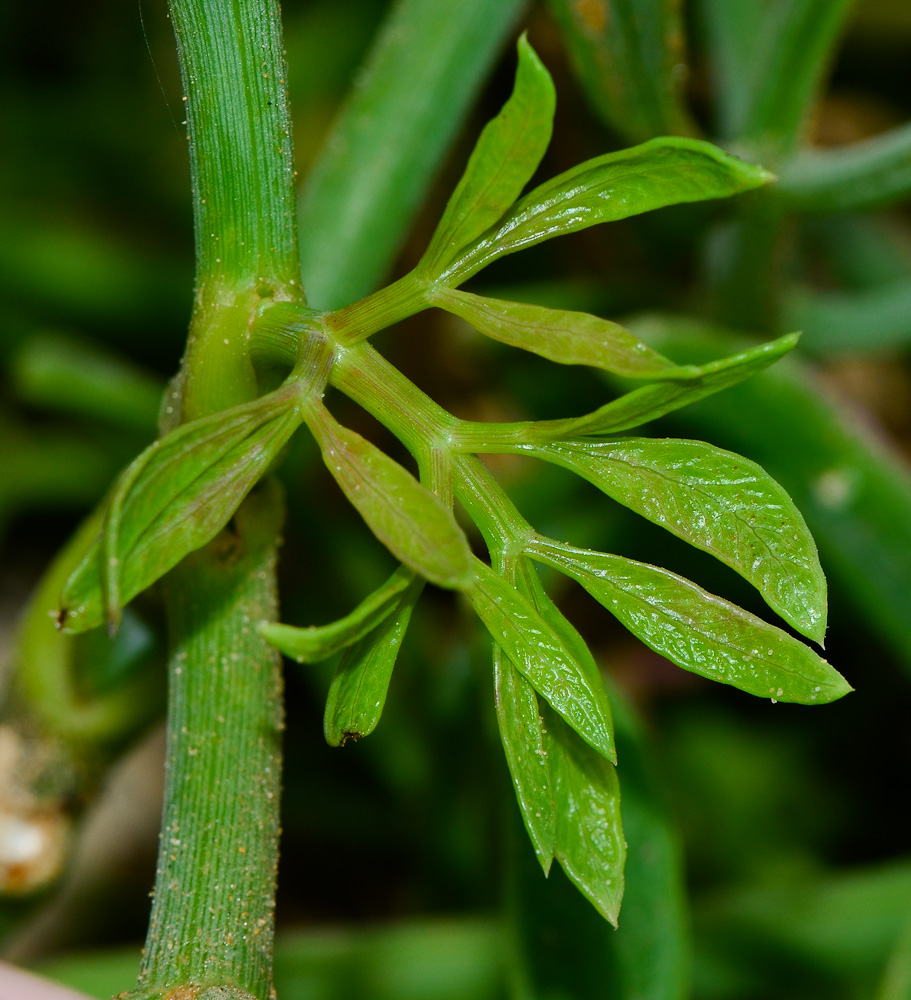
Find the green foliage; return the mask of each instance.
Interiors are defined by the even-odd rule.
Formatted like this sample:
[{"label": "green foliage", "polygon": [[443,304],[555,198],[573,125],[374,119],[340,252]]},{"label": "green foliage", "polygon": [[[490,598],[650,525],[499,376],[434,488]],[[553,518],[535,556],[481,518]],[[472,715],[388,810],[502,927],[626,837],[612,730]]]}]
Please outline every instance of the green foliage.
[{"label": "green foliage", "polygon": [[261,399],[184,425],[151,445],[124,471],[107,505],[102,533],[63,589],[60,624],[75,632],[95,628],[104,620],[116,628],[121,607],[176,565],[184,556],[212,540],[227,523],[251,488],[256,484],[302,420],[298,391],[293,385]]},{"label": "green foliage", "polygon": [[555,104],[555,90],[549,74],[523,35],[518,46],[519,60],[514,90],[498,117],[489,122],[481,134],[460,180],[448,203],[424,257],[422,269],[431,275],[443,272],[455,261],[462,251],[496,223],[519,196],[537,168],[550,142]]},{"label": "green foliage", "polygon": [[580,550],[541,540],[532,550],[534,555],[571,575],[645,643],[683,668],[760,696],[806,704],[836,700],[851,690],[843,678],[807,646],[734,605],[665,570],[620,557]]},{"label": "green foliage", "polygon": [[475,241],[460,248],[460,258],[436,273],[427,261],[419,265],[419,274],[446,285],[458,285],[498,258],[559,235],[571,233],[600,223],[616,221],[670,205],[728,197],[772,181],[770,173],[698,140],[668,138],[653,140],[631,149],[594,158],[542,184],[518,201]]},{"label": "green foliage", "polygon": [[[328,141],[303,181],[301,261],[297,257],[282,50],[260,0],[250,0],[236,42],[268,51],[281,101],[257,60],[196,62],[190,22],[179,20],[197,205],[197,298],[188,353],[167,397],[161,437],[126,468],[92,523],[44,580],[21,630],[17,695],[45,732],[80,745],[119,746],[156,706],[146,646],[132,641],[156,631],[156,582],[172,623],[205,621],[208,646],[173,631],[173,648],[188,650],[208,729],[188,719],[170,767],[201,750],[237,799],[221,719],[249,719],[242,686],[224,717],[215,680],[240,648],[267,662],[266,643],[309,667],[293,683],[324,706],[323,735],[333,748],[371,734],[314,792],[289,773],[289,838],[314,823],[288,864],[343,844],[346,874],[327,874],[333,906],[389,863],[380,825],[324,803],[347,795],[370,808],[375,785],[396,795],[398,849],[452,881],[441,908],[498,906],[500,871],[507,885],[495,960],[468,934],[453,962],[475,963],[475,978],[399,959],[393,942],[347,942],[331,961],[303,938],[291,946],[302,964],[285,990],[372,995],[494,996],[505,980],[516,997],[687,998],[694,915],[696,998],[898,996],[908,993],[906,909],[889,897],[904,869],[839,897],[841,876],[824,870],[871,849],[860,833],[836,834],[843,816],[825,801],[809,834],[797,791],[829,784],[847,730],[865,753],[853,705],[811,715],[768,703],[834,703],[852,687],[802,640],[762,619],[762,603],[815,644],[827,637],[827,571],[833,596],[831,659],[856,681],[851,660],[870,662],[860,702],[881,679],[886,652],[909,664],[908,470],[819,392],[814,371],[796,359],[771,367],[798,346],[836,369],[843,352],[907,346],[908,263],[900,220],[843,215],[901,204],[909,195],[907,125],[832,151],[808,144],[820,90],[851,4],[801,0],[698,3],[690,39],[675,0],[551,0],[560,43],[542,13],[529,30],[548,58],[562,42],[590,107],[632,149],[604,152],[604,136],[571,135],[574,109],[553,134],[555,86],[525,34],[520,38],[514,91],[473,147],[455,148],[466,169],[431,184],[522,4],[470,0],[457,16],[434,0],[403,0],[393,5]],[[0,514],[13,517],[30,502],[85,505],[148,439],[159,378],[65,334],[45,333],[12,352],[13,411],[0,413],[4,466]],[[739,744],[714,728],[708,763],[675,758],[701,724],[670,701],[722,699],[755,739]],[[474,668],[480,630],[450,619],[426,581],[448,590],[492,637],[493,711],[478,718]],[[64,301],[35,225],[14,264],[23,303],[48,271],[47,301]],[[277,623],[270,583],[281,519],[275,471],[289,487],[284,619],[329,622],[304,628]],[[495,726],[533,854],[489,820],[498,809]],[[215,100],[196,103],[192,84],[212,76],[269,110],[261,132],[239,102],[226,117]],[[717,778],[723,817],[692,834],[689,802],[665,803],[662,769],[703,809]],[[158,887],[170,940],[193,940],[202,895],[181,906]],[[294,80],[294,37],[343,14],[319,3],[305,14],[286,11]],[[110,254],[117,286],[144,289],[145,257]],[[18,429],[18,406],[65,415],[54,435]],[[266,552],[253,613],[237,604],[253,552]],[[123,308],[84,289],[72,300],[103,326]],[[664,674],[663,661],[761,698],[754,706],[681,675]],[[292,702],[288,719],[295,763],[321,752],[306,741]],[[276,684],[261,699],[260,733],[280,727]],[[167,869],[183,892],[202,870],[198,860]],[[693,867],[690,901],[684,902],[680,839],[686,836]],[[224,969],[235,945],[203,915],[197,924],[213,932]],[[327,115],[312,79],[305,131]],[[861,785],[847,773],[856,815],[872,815]],[[654,727],[639,724],[617,686],[631,690]],[[400,342],[381,340],[387,327],[417,314]],[[489,402],[497,366],[514,399]],[[159,988],[154,950],[142,973],[149,997]],[[739,883],[708,895],[729,861]],[[346,787],[345,768],[368,767],[371,780]],[[264,992],[269,960],[258,958],[252,992]],[[430,205],[410,244],[403,239],[425,197]],[[97,426],[118,423],[114,445],[99,446]],[[61,588],[61,634],[46,619]],[[793,752],[786,733],[822,733]],[[247,135],[231,168],[231,127]],[[382,4],[351,0],[366,23]],[[623,315],[656,306],[691,315]],[[786,800],[776,839],[762,833]],[[181,665],[172,661],[172,691],[182,691]],[[698,70],[687,93],[687,47]],[[401,251],[392,284],[376,288]],[[397,982],[364,972],[372,960]],[[873,767],[902,758],[885,747]],[[722,149],[693,135],[721,135]]]},{"label": "green foliage", "polygon": [[719,558],[759,589],[767,603],[797,630],[820,643],[826,630],[826,587],[815,544],[802,517],[784,490],[754,463],[701,442],[626,438],[618,440],[561,441],[536,450],[532,454],[575,471],[614,499],[691,544]]},{"label": "green foliage", "polygon": [[467,321],[479,332],[491,338],[535,353],[557,363],[592,365],[624,376],[647,378],[673,377],[679,371],[674,364],[651,349],[618,324],[591,315],[487,298],[447,288],[437,295],[433,303]]}]

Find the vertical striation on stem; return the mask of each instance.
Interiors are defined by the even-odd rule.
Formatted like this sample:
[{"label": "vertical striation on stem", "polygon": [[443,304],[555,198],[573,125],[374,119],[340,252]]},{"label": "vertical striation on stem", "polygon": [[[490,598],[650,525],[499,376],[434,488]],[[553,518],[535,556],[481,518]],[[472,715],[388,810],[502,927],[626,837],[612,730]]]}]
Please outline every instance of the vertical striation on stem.
[{"label": "vertical striation on stem", "polygon": [[233,987],[262,1000],[271,994],[274,895],[279,827],[282,709],[280,658],[258,635],[256,623],[276,617],[274,574],[282,505],[277,485],[270,481],[248,498],[229,527],[213,543],[186,558],[169,576],[166,599],[172,642],[169,670],[170,691],[166,793],[154,900],[137,996],[156,997],[179,987]]}]

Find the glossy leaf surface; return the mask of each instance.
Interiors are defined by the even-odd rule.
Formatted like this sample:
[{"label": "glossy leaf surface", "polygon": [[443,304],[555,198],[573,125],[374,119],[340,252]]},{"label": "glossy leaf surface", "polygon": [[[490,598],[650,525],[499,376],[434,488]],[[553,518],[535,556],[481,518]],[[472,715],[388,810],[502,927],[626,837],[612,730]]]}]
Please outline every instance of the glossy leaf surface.
[{"label": "glossy leaf surface", "polygon": [[620,790],[616,767],[584,742],[558,717],[551,712],[545,712],[546,744],[556,804],[557,823],[555,855],[571,880],[605,918],[616,926],[623,894],[626,847],[620,820]]},{"label": "glossy leaf surface", "polygon": [[820,642],[824,638],[826,623],[826,587],[815,544],[804,520],[786,492],[754,462],[703,442],[671,439],[628,438],[609,441],[558,441],[533,453],[577,473],[617,501],[704,551],[710,552],[754,585],[769,605],[803,634]]},{"label": "glossy leaf surface", "polygon": [[465,320],[481,333],[493,339],[534,353],[558,363],[588,365],[633,378],[654,378],[671,377],[679,372],[675,365],[618,324],[589,314],[483,297],[455,289],[442,289],[433,296],[432,303]]},{"label": "glossy leaf surface", "polygon": [[540,185],[519,201],[506,215],[441,276],[441,282],[454,287],[496,259],[553,237],[671,205],[727,197],[766,184],[772,176],[761,168],[744,162],[705,142],[680,138],[659,138],[632,148],[589,160]]},{"label": "glossy leaf surface", "polygon": [[667,570],[612,555],[588,551],[545,540],[537,540],[529,550],[531,555],[573,577],[643,642],[684,669],[762,697],[803,704],[828,703],[852,690],[843,677],[806,645],[751,614]]},{"label": "glossy leaf surface", "polygon": [[[503,745],[523,819],[539,861],[546,874],[549,870],[556,846],[556,801],[547,749],[547,737],[534,689],[514,668],[499,646],[494,647],[494,668],[497,713]],[[516,587],[560,638],[579,663],[584,664],[587,677],[602,683],[599,672],[587,645],[546,594],[533,564],[526,558],[519,558],[515,566]]]},{"label": "glossy leaf surface", "polygon": [[569,49],[575,71],[593,108],[611,128],[630,142],[640,142],[659,135],[689,133],[692,129],[681,101],[682,67],[684,42],[680,14],[681,0],[604,0],[600,3],[581,3],[570,0],[550,0],[549,6],[559,24]]},{"label": "glossy leaf surface", "polygon": [[[535,716],[531,719],[533,692],[527,691],[512,726],[513,761],[506,751],[525,824],[545,873],[549,865],[549,846],[570,879],[603,916],[616,925],[624,883],[623,876],[626,848],[621,827],[619,785],[615,766],[580,737],[578,732],[547,706],[538,706],[535,699]],[[585,665],[586,673],[603,693],[601,676],[591,654],[581,637],[548,597],[532,564],[524,557],[517,562],[516,587],[564,645]],[[513,694],[523,678],[514,672],[512,685],[502,692]],[[509,665],[507,657],[494,658],[498,671]],[[498,685],[498,717],[503,711]]]},{"label": "glossy leaf surface", "polygon": [[384,706],[393,669],[415,605],[423,589],[423,580],[411,576],[392,611],[379,626],[348,649],[338,667],[331,683],[324,715],[324,732],[327,742],[334,747],[342,745],[349,739],[357,739],[370,734],[378,723]]},{"label": "glossy leaf surface", "polygon": [[317,663],[332,656],[361,639],[384,621],[399,605],[401,596],[413,580],[413,572],[400,567],[384,584],[369,595],[347,616],[324,626],[298,627],[276,623],[268,623],[260,627],[260,634],[285,655],[301,663]]},{"label": "glossy leaf surface", "polygon": [[642,728],[611,691],[615,714],[622,793],[623,832],[629,842],[624,869],[624,893],[618,930],[611,927],[556,868],[547,880],[521,855],[513,861],[518,874],[513,883],[509,909],[510,929],[517,942],[517,964],[528,996],[582,1000],[589,997],[632,998],[639,1000],[685,1000],[690,994],[688,968],[688,916],[683,901],[683,874],[677,834],[664,799],[661,776]]},{"label": "glossy leaf surface", "polygon": [[554,854],[556,831],[555,805],[549,763],[537,696],[531,684],[515,667],[499,645],[495,644],[493,654],[495,701],[500,736],[520,811],[537,859],[545,874],[549,873]]},{"label": "glossy leaf surface", "polygon": [[582,737],[609,760],[616,760],[609,706],[599,677],[590,677],[557,634],[526,599],[508,582],[479,560],[475,560],[476,581],[466,595],[496,642],[535,689]]},{"label": "glossy leaf surface", "polygon": [[403,563],[432,582],[444,587],[463,588],[472,583],[472,555],[466,538],[451,512],[436,495],[419,483],[412,474],[362,436],[338,424],[325,409],[321,407],[312,411],[307,421],[320,445],[325,464],[347,497],[379,540]]},{"label": "glossy leaf surface", "polygon": [[513,93],[497,117],[485,126],[470,158],[464,174],[451,197],[418,270],[422,274],[435,275],[447,267],[458,253],[497,221],[519,196],[536,169],[550,141],[555,103],[555,90],[549,74],[523,34],[518,43],[518,65]]},{"label": "glossy leaf surface", "polygon": [[149,446],[126,470],[114,490],[107,509],[102,535],[66,584],[62,597],[61,623],[67,630],[82,631],[100,625],[103,619],[116,624],[120,607],[162,576],[190,552],[204,545],[218,534],[300,424],[299,390],[291,385],[258,400],[185,425]]},{"label": "glossy leaf surface", "polygon": [[[900,661],[911,666],[911,617],[908,613],[908,595],[911,591],[911,478],[902,457],[888,449],[822,390],[812,371],[794,360],[757,376],[721,396],[707,399],[673,417],[683,431],[713,438],[757,461],[784,485],[801,510],[815,536],[830,576],[857,606],[870,626],[887,641]],[[636,327],[644,338],[670,349],[671,345],[697,361],[744,341],[736,336],[698,322],[656,316]]]}]

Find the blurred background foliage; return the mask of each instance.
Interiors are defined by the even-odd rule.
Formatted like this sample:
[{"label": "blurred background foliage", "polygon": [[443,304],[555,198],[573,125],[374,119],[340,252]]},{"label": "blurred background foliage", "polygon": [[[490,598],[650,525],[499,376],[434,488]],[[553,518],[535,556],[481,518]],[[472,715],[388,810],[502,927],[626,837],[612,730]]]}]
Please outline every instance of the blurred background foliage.
[{"label": "blurred background foliage", "polygon": [[[612,932],[556,871],[544,883],[522,834],[489,707],[488,645],[450,594],[431,593],[415,613],[380,728],[365,743],[331,751],[322,741],[321,711],[332,667],[290,668],[276,982],[281,996],[386,998],[587,997],[716,1000],[911,998],[911,838],[908,827],[911,670],[911,7],[897,0],[553,0],[545,5],[509,0],[286,0],[284,14],[301,196],[304,279],[313,306],[337,307],[415,264],[481,127],[508,95],[514,64],[511,42],[523,25],[558,83],[556,134],[540,176],[665,132],[705,136],[776,171],[781,183],[730,203],[681,207],[568,236],[493,265],[476,284],[488,293],[618,317],[677,362],[703,361],[781,332],[804,330],[798,354],[760,377],[651,425],[655,435],[701,437],[756,459],[790,490],[816,535],[832,592],[827,655],[857,692],[819,710],[762,702],[681,673],[632,639],[579,589],[559,582],[555,595],[591,644],[616,696],[629,872],[620,932]],[[154,436],[159,395],[180,358],[194,279],[189,184],[176,58],[164,3],[46,5],[37,31],[28,5],[0,5],[0,381],[0,652],[9,693],[0,731],[0,850],[7,895],[0,905],[3,953],[101,997],[129,985],[139,961],[156,850],[163,703],[161,620],[154,593],[140,599],[117,640],[56,638],[39,601],[21,626],[29,592],[124,464]],[[479,337],[453,317],[430,311],[379,337],[377,346],[444,406],[473,419],[549,418],[592,410],[620,388],[588,371],[557,367]],[[344,614],[389,572],[389,558],[339,499],[310,442],[300,435],[282,465],[290,510],[282,560],[283,621],[310,625]],[[525,515],[544,533],[665,565],[761,614],[758,599],[738,577],[557,469],[506,458],[491,463]],[[373,421],[336,399],[343,422],[395,448]]]}]

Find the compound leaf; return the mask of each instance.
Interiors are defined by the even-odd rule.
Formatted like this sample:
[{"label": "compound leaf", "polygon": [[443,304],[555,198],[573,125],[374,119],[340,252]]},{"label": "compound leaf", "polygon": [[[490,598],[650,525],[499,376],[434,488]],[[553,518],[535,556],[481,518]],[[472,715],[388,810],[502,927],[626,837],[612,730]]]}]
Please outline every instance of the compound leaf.
[{"label": "compound leaf", "polygon": [[769,606],[803,634],[819,642],[824,638],[826,623],[826,585],[814,541],[801,514],[782,487],[752,461],[704,442],[672,439],[629,438],[613,440],[555,442],[532,453],[579,474],[614,499],[700,549],[711,553],[757,587]]},{"label": "compound leaf", "polygon": [[555,104],[555,91],[551,77],[523,34],[518,43],[518,65],[513,93],[498,115],[485,126],[470,158],[464,174],[451,197],[418,270],[422,274],[434,275],[446,268],[463,248],[470,244],[501,217],[521,193],[536,169],[550,141]]},{"label": "compound leaf", "polygon": [[414,577],[413,571],[399,567],[386,582],[370,594],[347,616],[324,626],[298,627],[276,623],[266,623],[260,627],[260,634],[285,655],[301,663],[315,663],[326,659],[358,641],[377,627],[398,607],[402,594],[409,586]]},{"label": "compound leaf", "polygon": [[647,645],[682,668],[758,696],[802,704],[829,703],[852,690],[843,677],[803,643],[753,615],[669,571],[618,556],[584,550],[540,538],[530,545],[529,554],[571,576]]}]

